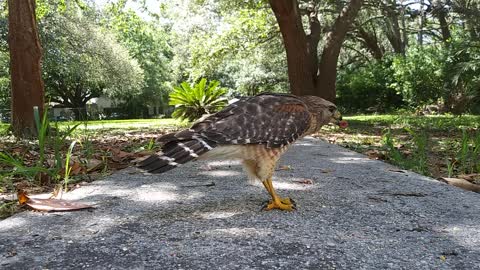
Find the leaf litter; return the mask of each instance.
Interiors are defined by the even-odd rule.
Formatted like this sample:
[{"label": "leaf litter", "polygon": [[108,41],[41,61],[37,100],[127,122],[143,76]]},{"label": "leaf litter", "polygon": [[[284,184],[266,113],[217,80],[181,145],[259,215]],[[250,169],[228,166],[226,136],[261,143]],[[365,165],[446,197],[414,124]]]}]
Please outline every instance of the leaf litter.
[{"label": "leaf litter", "polygon": [[[53,143],[45,146],[45,161],[39,165],[39,152],[38,143],[26,140],[18,140],[12,137],[3,136],[0,151],[12,158],[5,162],[0,159],[0,210],[12,204],[11,195],[19,191],[28,194],[35,194],[52,192],[57,195],[63,192],[63,178],[65,174],[65,159],[68,147],[72,141],[67,140],[60,146],[59,151],[55,152]],[[101,178],[114,172],[131,166],[135,160],[143,158],[153,153],[155,149],[144,149],[151,142],[171,129],[148,132],[123,132],[94,135],[80,141],[73,149],[69,164],[69,173],[68,190],[72,190],[93,181]],[[68,211],[92,207],[90,205],[51,198],[39,199],[31,195],[26,195],[30,200],[25,204],[34,209],[44,211]],[[4,215],[0,212],[0,218],[13,214]],[[18,208],[13,212],[22,210],[24,208]],[[58,152],[61,156],[58,161]]]}]

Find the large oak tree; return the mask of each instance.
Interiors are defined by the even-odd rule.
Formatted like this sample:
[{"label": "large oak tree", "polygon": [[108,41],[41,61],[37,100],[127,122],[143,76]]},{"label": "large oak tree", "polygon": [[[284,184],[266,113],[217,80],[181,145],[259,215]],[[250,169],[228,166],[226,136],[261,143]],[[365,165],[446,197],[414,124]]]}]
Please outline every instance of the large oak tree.
[{"label": "large oak tree", "polygon": [[[276,17],[284,42],[287,55],[288,71],[291,93],[298,95],[313,95],[320,96],[329,100],[334,101],[338,59],[342,45],[346,35],[364,0],[351,0],[341,11],[327,35],[320,58],[318,52],[318,46],[321,39],[321,26],[317,16],[317,9],[312,5],[301,10],[297,0],[269,0],[270,5]],[[308,16],[309,30],[309,34],[306,33],[302,20],[303,11]]]},{"label": "large oak tree", "polygon": [[41,76],[41,62],[42,50],[39,39],[35,14],[35,0],[9,0],[8,5],[9,13],[8,17],[9,27],[9,35],[8,40],[9,44],[10,56],[11,89],[12,95],[12,128],[15,135],[21,137],[33,137],[37,134],[34,120],[33,107],[37,105],[41,113],[43,111],[44,103],[44,85]]}]

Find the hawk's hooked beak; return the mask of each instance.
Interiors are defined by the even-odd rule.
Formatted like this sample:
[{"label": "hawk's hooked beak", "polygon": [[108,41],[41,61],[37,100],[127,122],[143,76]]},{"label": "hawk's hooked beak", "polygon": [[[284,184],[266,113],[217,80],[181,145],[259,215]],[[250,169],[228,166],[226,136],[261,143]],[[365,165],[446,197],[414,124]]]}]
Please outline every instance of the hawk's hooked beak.
[{"label": "hawk's hooked beak", "polygon": [[337,125],[342,128],[346,128],[348,125],[348,123],[342,119],[341,113],[339,111],[335,111],[335,112],[332,117],[331,122],[331,123],[335,123],[333,124]]},{"label": "hawk's hooked beak", "polygon": [[339,124],[342,119],[342,117],[339,111],[337,110],[336,110],[332,117],[331,122],[337,125],[339,125]]}]

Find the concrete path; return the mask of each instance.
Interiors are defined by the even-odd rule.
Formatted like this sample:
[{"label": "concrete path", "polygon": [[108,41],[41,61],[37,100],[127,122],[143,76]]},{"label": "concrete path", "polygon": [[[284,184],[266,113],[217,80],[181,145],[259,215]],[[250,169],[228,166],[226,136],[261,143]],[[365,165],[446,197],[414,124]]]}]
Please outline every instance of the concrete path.
[{"label": "concrete path", "polygon": [[[370,160],[361,155],[315,139],[306,139],[296,144],[279,163],[292,166],[292,170],[277,171],[274,183],[281,195],[292,197],[296,200],[298,208],[296,212],[261,211],[262,204],[268,197],[262,187],[248,185],[240,166],[236,163],[210,162],[212,170],[201,169],[202,163],[195,162],[161,175],[145,175],[131,168],[69,193],[68,198],[99,204],[95,209],[65,213],[24,212],[0,222],[0,269],[340,269],[480,269],[480,196],[413,173],[398,172],[394,167],[379,161]],[[312,178],[314,184],[303,184],[296,181]]]}]

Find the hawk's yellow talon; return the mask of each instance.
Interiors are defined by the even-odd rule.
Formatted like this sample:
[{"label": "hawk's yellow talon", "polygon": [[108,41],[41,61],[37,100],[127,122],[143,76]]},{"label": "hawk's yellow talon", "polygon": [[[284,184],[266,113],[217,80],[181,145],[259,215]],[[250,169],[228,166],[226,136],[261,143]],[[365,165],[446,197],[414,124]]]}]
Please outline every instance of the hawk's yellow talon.
[{"label": "hawk's yellow talon", "polygon": [[295,206],[291,201],[289,198],[278,198],[278,200],[274,200],[269,202],[265,208],[265,210],[279,209],[280,210],[291,211],[295,210]]},{"label": "hawk's yellow talon", "polygon": [[292,200],[288,197],[284,198],[281,198],[280,200],[283,204],[290,205],[294,205],[294,201]]},{"label": "hawk's yellow talon", "polygon": [[271,179],[266,180],[262,182],[269,193],[273,199],[266,205],[265,210],[279,209],[282,210],[291,211],[295,210],[295,206],[293,200],[287,197],[288,198],[280,198],[276,193],[273,187],[273,185]]}]

